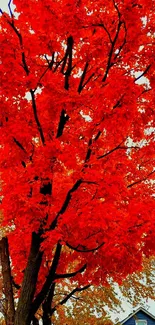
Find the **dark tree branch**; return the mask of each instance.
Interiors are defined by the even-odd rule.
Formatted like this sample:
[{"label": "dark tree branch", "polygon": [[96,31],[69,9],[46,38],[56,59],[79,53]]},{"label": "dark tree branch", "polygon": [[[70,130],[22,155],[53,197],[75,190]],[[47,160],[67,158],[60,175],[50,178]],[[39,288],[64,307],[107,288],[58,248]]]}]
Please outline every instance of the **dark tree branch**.
[{"label": "dark tree branch", "polygon": [[149,65],[148,66],[141,75],[136,78],[135,77],[135,82],[145,75],[149,70],[151,66],[151,64]]},{"label": "dark tree branch", "polygon": [[100,230],[97,231],[93,233],[91,233],[85,238],[88,239],[92,237],[95,236],[102,231]]},{"label": "dark tree branch", "polygon": [[136,146],[121,146],[121,144],[119,145],[113,149],[101,156],[97,157],[97,159],[99,159],[103,158],[107,156],[113,152],[119,149],[121,150],[136,149],[140,149],[140,147]]},{"label": "dark tree branch", "polygon": [[113,0],[113,3],[118,15],[119,21],[121,17],[121,15],[117,5],[116,4],[115,0]]},{"label": "dark tree branch", "polygon": [[41,124],[40,123],[38,116],[36,102],[34,91],[31,89],[30,88],[30,92],[32,100],[32,107],[34,115],[35,120],[37,125],[41,140],[42,144],[45,145],[45,139]]},{"label": "dark tree branch", "polygon": [[51,286],[54,280],[55,275],[57,267],[59,262],[62,246],[59,242],[56,247],[56,248],[52,264],[49,272],[45,282],[41,290],[36,297],[33,302],[32,307],[32,315],[34,315],[46,297]]},{"label": "dark tree branch", "polygon": [[64,86],[67,91],[69,88],[69,78],[71,74],[73,68],[72,65],[72,59],[73,43],[73,38],[71,37],[69,38],[68,39],[68,45],[67,43],[68,51],[68,64],[67,69],[65,73],[65,86]]},{"label": "dark tree branch", "polygon": [[102,132],[99,130],[95,138],[95,141],[97,141],[100,136]]},{"label": "dark tree branch", "polygon": [[82,183],[82,179],[78,179],[80,180],[77,180],[75,184],[73,186],[68,192],[66,196],[66,198],[63,204],[56,217],[51,224],[48,230],[50,230],[55,229],[59,215],[63,214],[66,210],[69,204],[72,197],[72,193],[76,191]]},{"label": "dark tree branch", "polygon": [[[91,249],[87,249],[87,247],[86,246],[79,245],[76,247],[74,247],[67,242],[66,245],[67,246],[71,249],[76,251],[79,252],[85,253],[92,252],[96,251],[97,250],[102,247],[105,243],[104,242],[99,245],[96,247]],[[80,246],[82,247],[82,249],[78,248]]]},{"label": "dark tree branch", "polygon": [[154,89],[150,88],[148,89],[144,89],[139,96],[139,97],[145,93],[150,91]]},{"label": "dark tree branch", "polygon": [[111,61],[112,60],[112,56],[114,51],[115,45],[118,38],[119,33],[122,23],[123,22],[119,21],[117,31],[113,41],[112,42],[111,48],[108,56],[108,60],[106,70],[103,78],[102,81],[105,82],[107,78],[109,71],[113,64]]},{"label": "dark tree branch", "polygon": [[70,202],[72,195],[72,193],[76,191],[82,183],[82,179],[79,179],[68,192],[65,200],[64,203],[61,208],[59,212],[59,214],[63,214],[66,210]]},{"label": "dark tree branch", "polygon": [[83,72],[81,76],[79,85],[78,90],[79,94],[82,90],[84,88],[82,86],[87,72],[88,66],[89,65],[88,62],[86,62]]},{"label": "dark tree branch", "polygon": [[25,54],[23,50],[23,40],[22,36],[16,27],[15,27],[13,19],[11,22],[8,20],[7,20],[9,25],[10,25],[16,34],[19,40],[20,45],[21,49],[22,63],[24,65],[22,65],[27,75],[29,75],[30,72],[28,66],[26,62],[26,59]]},{"label": "dark tree branch", "polygon": [[58,218],[61,214],[65,213],[66,210],[70,202],[72,197],[72,193],[76,191],[82,183],[89,184],[97,185],[97,183],[92,181],[85,181],[81,179],[80,179],[78,180],[77,180],[75,184],[73,186],[68,192],[66,196],[66,198],[61,208],[57,214],[55,218],[48,229],[47,230],[47,231],[55,229],[55,228],[57,225]]},{"label": "dark tree branch", "polygon": [[85,83],[84,82],[88,68],[88,64],[89,66],[88,62],[86,62],[83,72],[81,76],[79,86],[78,85],[78,90],[77,90],[79,94],[80,94],[83,89],[88,83],[92,78],[94,75],[94,73],[91,74]]},{"label": "dark tree branch", "polygon": [[17,146],[26,153],[27,153],[27,152],[20,142],[14,137],[13,138],[13,139]]},{"label": "dark tree branch", "polygon": [[[54,63],[55,63],[55,67],[53,70],[53,72],[56,72],[57,69],[61,64],[63,61],[62,67],[60,71],[65,75],[65,89],[69,90],[69,78],[74,67],[72,65],[72,59],[73,43],[73,39],[71,35],[67,40],[67,47],[65,55],[62,60],[58,61],[60,62],[54,62],[54,57],[55,53],[53,51],[52,55],[52,59],[50,62],[45,54],[45,58],[48,64],[47,68],[45,70],[40,77],[38,81],[38,85],[39,85],[41,80],[47,72],[48,70],[52,70],[53,65],[54,67]],[[67,64],[67,70],[64,72],[64,70]],[[36,91],[37,88],[36,87],[34,91]],[[67,63],[67,59],[68,59],[68,63]]]},{"label": "dark tree branch", "polygon": [[31,311],[32,304],[36,288],[36,285],[41,264],[42,260],[43,252],[40,251],[40,246],[42,241],[41,237],[42,233],[41,230],[38,234],[34,232],[32,234],[31,244],[30,251],[27,263],[24,274],[24,278],[22,284],[22,286],[15,315],[15,320],[14,325],[18,325],[23,323],[23,319],[25,319],[25,324],[30,324],[31,318],[32,318]]},{"label": "dark tree branch", "polygon": [[3,237],[0,241],[0,263],[2,270],[2,276],[4,292],[5,302],[5,317],[6,325],[13,325],[14,323],[14,318],[15,312],[14,301],[12,285],[12,281],[10,264],[9,247],[8,241],[7,237]]},{"label": "dark tree branch", "polygon": [[55,62],[55,66],[53,70],[53,72],[57,72],[56,71],[61,64],[64,60],[64,57],[62,60]]},{"label": "dark tree branch", "polygon": [[[108,56],[108,60],[107,65],[104,76],[102,80],[104,82],[106,81],[110,68],[112,67],[114,63],[112,63],[112,58],[114,51],[116,42],[117,42],[120,30],[122,25],[124,25],[125,31],[126,31],[125,23],[122,21],[121,20],[121,14],[114,0],[113,1],[113,3],[118,15],[118,24],[116,33],[114,38],[111,42],[111,48]],[[114,59],[116,59],[116,58],[119,54],[125,44],[126,40],[126,35],[125,33],[125,37],[123,42],[119,49],[119,51],[116,55]]]},{"label": "dark tree branch", "polygon": [[42,319],[43,321],[43,325],[51,325],[51,319],[50,315],[52,302],[54,294],[55,288],[55,284],[54,282],[51,286],[51,287],[47,296],[42,305],[43,313]]},{"label": "dark tree branch", "polygon": [[[122,43],[119,48],[118,52],[114,57],[114,62],[119,55],[126,42],[127,30],[125,23],[126,22],[121,21],[121,14],[117,6],[114,0],[113,3],[118,15],[118,24],[116,33],[114,39],[112,39],[110,33],[106,27],[103,23],[93,24],[90,26],[84,26],[81,28],[88,28],[92,26],[96,27],[100,27],[104,29],[106,33],[107,34],[111,44],[111,48],[108,56],[108,60],[104,76],[102,80],[104,82],[105,82],[108,75],[108,73],[110,69],[113,65],[114,63],[111,62],[115,47],[115,45],[117,41],[122,24],[124,26],[125,34],[124,39]],[[78,92],[80,93],[85,85],[81,88],[81,85],[79,85]],[[86,71],[85,73],[85,69],[84,68],[84,72],[83,73],[85,78]],[[85,68],[89,68],[87,67],[88,63],[86,63],[86,67]],[[89,78],[91,79],[94,74]],[[83,82],[81,79],[81,83]],[[83,75],[82,76],[83,78]]]},{"label": "dark tree branch", "polygon": [[137,225],[135,225],[131,227],[128,228],[128,232],[133,232],[135,230],[136,232],[138,227],[139,228],[143,226],[143,225],[147,223],[147,221],[145,222],[143,222]]},{"label": "dark tree branch", "polygon": [[51,309],[51,311],[50,315],[52,316],[53,314],[56,310],[57,306],[65,304],[76,292],[80,292],[85,290],[89,288],[91,285],[87,285],[81,288],[78,287],[74,289],[60,302],[54,307]]},{"label": "dark tree branch", "polygon": [[[64,87],[67,91],[69,88],[69,78],[71,74],[72,68],[73,70],[72,63],[72,59],[73,43],[73,38],[71,35],[69,38],[68,36],[67,43],[67,47],[66,52],[64,57],[62,66],[61,71],[65,76],[65,83]],[[64,71],[67,64],[67,66],[67,68],[65,72]],[[67,59],[68,59],[68,63],[67,63]]]},{"label": "dark tree branch", "polygon": [[88,146],[87,155],[86,153],[85,163],[90,159],[91,153],[92,151],[90,147],[92,144],[92,139],[89,139]]},{"label": "dark tree branch", "polygon": [[64,128],[66,123],[69,119],[69,116],[67,115],[65,110],[63,109],[62,109],[60,117],[60,119],[57,132],[56,138],[60,137],[63,133]]},{"label": "dark tree branch", "polygon": [[114,60],[116,60],[116,59],[119,55],[123,48],[126,43],[127,34],[127,30],[125,22],[122,22],[122,26],[124,26],[125,34],[124,39],[120,47],[119,48],[118,53],[114,56]]},{"label": "dark tree branch", "polygon": [[116,107],[121,107],[122,103],[122,100],[124,96],[124,94],[123,94],[113,107],[113,109],[118,108]]},{"label": "dark tree branch", "polygon": [[88,78],[86,82],[82,85],[82,89],[86,86],[95,74],[96,73],[92,73]]},{"label": "dark tree branch", "polygon": [[[22,61],[23,65],[22,65],[24,70],[25,70],[27,76],[28,76],[30,72],[27,64],[25,54],[23,50],[23,40],[22,36],[16,27],[15,28],[14,21],[10,22],[11,21],[7,20],[9,25],[10,25],[16,34],[19,40],[20,45],[21,49]],[[34,116],[38,129],[38,130],[40,134],[41,140],[43,145],[45,144],[45,140],[42,128],[38,117],[36,104],[35,97],[35,90],[30,89],[30,92],[32,101],[32,105]]]},{"label": "dark tree branch", "polygon": [[23,161],[21,161],[22,166],[25,168],[26,168],[26,163]]},{"label": "dark tree branch", "polygon": [[73,40],[72,36],[71,36],[67,38],[67,46],[64,58],[63,59],[63,63],[60,71],[64,74],[64,70],[66,66],[67,62],[67,59],[70,54],[71,54],[70,51],[72,51],[73,44]]},{"label": "dark tree branch", "polygon": [[[85,163],[86,164],[89,160],[91,156],[92,152],[92,149],[90,148],[93,142],[92,137],[90,140],[89,138],[88,145],[88,149],[86,154]],[[94,139],[94,142],[98,140],[99,136],[101,135],[101,131],[98,131],[98,132]],[[83,166],[85,167],[88,165]]]},{"label": "dark tree branch", "polygon": [[55,279],[66,278],[74,277],[75,276],[79,273],[80,273],[84,272],[87,266],[87,264],[84,264],[80,269],[74,272],[63,274],[55,274],[55,278],[54,276]]},{"label": "dark tree branch", "polygon": [[52,59],[50,62],[45,54],[45,57],[48,64],[47,68],[46,68],[39,78],[37,85],[37,86],[34,90],[34,94],[35,92],[37,89],[37,88],[40,84],[43,77],[44,77],[48,70],[52,70],[52,68],[54,64],[54,51],[52,54]]},{"label": "dark tree branch", "polygon": [[96,27],[100,27],[104,29],[107,34],[110,41],[110,43],[112,43],[112,39],[110,34],[108,30],[104,24],[102,23],[98,23],[100,24],[92,24],[92,26]]},{"label": "dark tree branch", "polygon": [[52,55],[52,59],[50,62],[45,54],[45,58],[48,64],[48,67],[51,71],[54,64],[54,57],[55,53],[53,51]]},{"label": "dark tree branch", "polygon": [[151,175],[155,173],[155,170],[154,170],[151,172],[144,178],[134,182],[127,186],[127,188],[130,188],[134,186],[147,180]]},{"label": "dark tree branch", "polygon": [[[88,145],[88,149],[86,154],[85,163],[89,161],[88,160],[90,159],[92,153],[92,149],[90,148],[93,142],[92,138],[90,139],[89,140]],[[101,132],[100,129],[94,139],[94,142],[98,140],[98,139],[101,134]],[[85,167],[88,165],[83,166]],[[94,184],[96,183],[94,182],[93,182]]]},{"label": "dark tree branch", "polygon": [[[123,140],[120,144],[106,153],[96,158],[99,159],[103,158],[107,156],[113,152],[119,149],[121,149],[121,144],[125,141]],[[125,147],[127,150],[128,148],[129,147]],[[124,146],[123,148],[124,150]]]},{"label": "dark tree branch", "polygon": [[93,24],[89,26],[90,25],[86,26],[82,26],[83,29],[85,29],[89,28],[93,26],[94,27],[100,27],[104,29],[107,34],[110,41],[110,43],[112,43],[112,39],[110,34],[108,30],[104,24],[103,23],[99,23],[97,24]]}]

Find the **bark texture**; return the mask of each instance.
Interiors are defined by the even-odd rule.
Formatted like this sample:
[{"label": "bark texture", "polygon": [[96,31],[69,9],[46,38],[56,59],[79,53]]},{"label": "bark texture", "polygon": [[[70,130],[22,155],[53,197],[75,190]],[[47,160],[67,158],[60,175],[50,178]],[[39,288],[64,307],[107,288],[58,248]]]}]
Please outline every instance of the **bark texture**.
[{"label": "bark texture", "polygon": [[32,303],[34,296],[39,271],[42,259],[42,252],[40,252],[40,248],[41,240],[40,235],[34,232],[32,235],[31,246],[27,265],[25,271],[21,292],[18,304],[15,317],[15,324],[13,325],[30,325],[32,316],[31,311],[32,313]]},{"label": "bark texture", "polygon": [[53,283],[45,300],[42,306],[43,310],[43,315],[42,319],[43,321],[43,325],[50,325],[52,324],[52,320],[50,319],[52,319],[51,310],[52,302],[54,294],[55,287],[55,283]]},{"label": "bark texture", "polygon": [[9,256],[9,248],[8,241],[7,237],[3,237],[0,241],[0,258],[2,270],[3,285],[5,298],[5,319],[6,325],[14,325],[14,314],[15,316],[14,302],[11,275],[10,261]]}]

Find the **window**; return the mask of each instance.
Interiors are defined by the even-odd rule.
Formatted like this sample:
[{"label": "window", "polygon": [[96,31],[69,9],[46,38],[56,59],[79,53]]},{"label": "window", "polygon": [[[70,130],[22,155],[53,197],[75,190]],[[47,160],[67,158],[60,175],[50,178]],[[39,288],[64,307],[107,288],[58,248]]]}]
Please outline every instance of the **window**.
[{"label": "window", "polygon": [[135,325],[147,325],[147,320],[136,320],[135,323]]}]

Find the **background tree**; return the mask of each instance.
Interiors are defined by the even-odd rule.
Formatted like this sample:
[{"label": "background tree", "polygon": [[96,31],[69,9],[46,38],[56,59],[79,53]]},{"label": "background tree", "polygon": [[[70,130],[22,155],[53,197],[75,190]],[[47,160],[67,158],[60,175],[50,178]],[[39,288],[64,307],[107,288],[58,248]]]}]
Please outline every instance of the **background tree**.
[{"label": "background tree", "polygon": [[[1,97],[1,147],[2,207],[4,215],[3,225],[7,227],[14,282],[21,286],[14,324],[29,325],[39,307],[43,305],[46,324],[50,324],[53,312],[50,308],[54,293],[56,281],[68,278],[78,282],[78,288],[82,289],[93,283],[107,285],[109,277],[118,283],[128,274],[141,267],[142,257],[154,254],[155,244],[155,228],[153,186],[155,172],[153,166],[153,152],[154,140],[153,135],[154,105],[154,4],[151,0],[125,1],[87,1],[41,1],[14,1],[18,15],[14,16],[10,10],[10,15],[1,11],[1,45],[0,53],[1,59],[0,72],[2,88]],[[143,76],[147,76],[147,84],[138,84]]]},{"label": "background tree", "polygon": [[[57,306],[56,313],[54,320],[54,325],[63,324],[71,324],[75,325],[82,324],[100,324],[100,322],[109,317],[115,312],[119,315],[119,313],[123,312],[123,301],[128,302],[132,306],[136,306],[141,304],[149,298],[155,300],[154,284],[155,282],[155,262],[154,258],[150,258],[143,261],[143,268],[141,272],[140,271],[129,275],[123,280],[121,285],[119,286],[114,283],[109,279],[109,286],[105,287],[101,285],[96,287],[92,286],[86,290],[79,292],[73,291],[77,284],[73,284],[66,280],[62,283],[58,283],[56,287],[55,294],[53,301],[53,305]],[[69,304],[65,304],[61,305],[61,302],[71,293],[69,292],[73,292]],[[40,316],[42,313],[40,310]]]}]

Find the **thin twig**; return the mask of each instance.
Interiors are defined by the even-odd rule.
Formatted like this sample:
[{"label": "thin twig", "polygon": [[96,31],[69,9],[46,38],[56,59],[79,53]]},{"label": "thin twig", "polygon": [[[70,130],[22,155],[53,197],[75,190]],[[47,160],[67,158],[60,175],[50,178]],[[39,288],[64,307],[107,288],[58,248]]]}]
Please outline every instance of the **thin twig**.
[{"label": "thin twig", "polygon": [[155,170],[154,170],[151,172],[144,178],[134,182],[127,186],[127,188],[130,188],[138,184],[147,180],[148,178],[149,177],[153,174],[155,173]]}]

